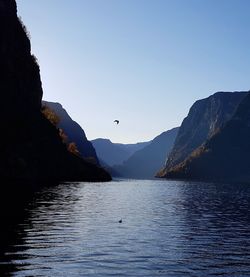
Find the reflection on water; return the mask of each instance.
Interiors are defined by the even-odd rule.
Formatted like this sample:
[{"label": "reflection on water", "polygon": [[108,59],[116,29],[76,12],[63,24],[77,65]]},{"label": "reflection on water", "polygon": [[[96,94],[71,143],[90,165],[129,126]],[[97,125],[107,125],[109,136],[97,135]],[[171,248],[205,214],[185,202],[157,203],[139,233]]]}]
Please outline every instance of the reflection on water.
[{"label": "reflection on water", "polygon": [[[23,213],[13,225],[5,224],[6,227],[1,229],[1,248],[0,252],[1,264],[1,276],[12,274],[14,276],[197,276],[249,276],[250,268],[250,239],[249,235],[250,225],[249,211],[250,199],[250,187],[246,185],[225,185],[161,181],[156,180],[146,181],[132,180],[128,181],[116,181],[108,183],[82,183],[62,185],[52,188],[47,188],[36,194],[25,208]],[[119,223],[121,217],[123,222]]]}]

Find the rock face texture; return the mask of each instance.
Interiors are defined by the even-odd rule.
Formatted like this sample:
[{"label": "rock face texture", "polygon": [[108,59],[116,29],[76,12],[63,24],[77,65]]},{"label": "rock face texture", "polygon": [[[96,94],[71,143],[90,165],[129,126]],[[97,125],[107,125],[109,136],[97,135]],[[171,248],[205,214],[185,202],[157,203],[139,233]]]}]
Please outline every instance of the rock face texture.
[{"label": "rock face texture", "polygon": [[112,166],[121,164],[126,160],[135,152],[140,149],[141,149],[146,146],[149,142],[144,142],[133,144],[126,144],[114,143],[107,139],[101,138],[96,139],[91,141],[96,151],[98,157],[102,165],[106,167],[112,167]]},{"label": "rock face texture", "polygon": [[180,164],[173,168],[167,173],[167,177],[172,178],[213,181],[226,182],[250,182],[250,167],[249,163],[250,151],[250,93],[246,96],[239,105],[233,117],[213,136],[204,144],[195,151],[185,160]]},{"label": "rock face texture", "polygon": [[72,142],[76,144],[78,150],[79,150],[81,157],[82,157],[86,159],[93,160],[94,163],[99,164],[98,158],[97,157],[96,152],[92,144],[87,138],[84,131],[78,123],[73,120],[72,119],[67,112],[60,103],[49,102],[47,101],[43,101],[42,103],[43,105],[48,107],[56,113],[56,114],[59,118],[59,122],[57,125],[57,127],[63,130],[67,137],[68,144]]},{"label": "rock face texture", "polygon": [[0,121],[2,129],[0,140],[0,178],[6,180],[20,181],[37,180],[83,180],[94,181],[109,180],[110,176],[102,169],[84,161],[80,158],[68,152],[65,145],[62,142],[57,129],[45,118],[41,112],[42,87],[40,77],[39,67],[34,56],[30,54],[30,42],[23,25],[17,17],[16,10],[16,4],[14,0],[0,0],[0,92],[3,105],[0,110]]},{"label": "rock face texture", "polygon": [[196,149],[201,146],[204,142],[212,137],[217,131],[221,129],[224,125],[234,114],[239,104],[246,95],[246,92],[218,92],[207,98],[196,101],[191,108],[187,117],[183,121],[179,131],[173,148],[167,160],[165,167],[158,173],[158,177],[166,177],[168,172],[181,163]]},{"label": "rock face texture", "polygon": [[150,178],[154,178],[155,175],[158,169],[164,165],[167,156],[170,152],[172,148],[178,132],[179,128],[174,128],[161,134],[155,138],[146,146],[142,149],[137,151],[127,160],[121,165],[115,166],[112,168],[117,172],[118,172],[120,176],[129,178],[146,179]]}]

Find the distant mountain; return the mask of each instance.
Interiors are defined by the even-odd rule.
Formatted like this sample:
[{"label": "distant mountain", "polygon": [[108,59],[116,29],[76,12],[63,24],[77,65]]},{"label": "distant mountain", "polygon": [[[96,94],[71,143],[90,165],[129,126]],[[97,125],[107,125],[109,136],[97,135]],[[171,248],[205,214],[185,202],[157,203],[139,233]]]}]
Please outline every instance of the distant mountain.
[{"label": "distant mountain", "polygon": [[183,120],[172,151],[169,156],[165,166],[158,174],[158,176],[162,177],[166,176],[167,172],[182,162],[197,148],[202,145],[205,141],[213,136],[233,115],[242,99],[246,96],[246,92],[218,92],[207,98],[195,102],[191,108],[187,117]]},{"label": "distant mountain", "polygon": [[250,168],[249,164],[250,150],[250,94],[245,94],[246,96],[239,105],[235,114],[227,123],[204,144],[192,153],[185,161],[173,168],[167,173],[166,177],[173,178],[214,181],[225,182],[250,182]]},{"label": "distant mountain", "polygon": [[147,145],[143,148],[137,151],[130,157],[121,165],[112,166],[114,170],[119,173],[119,175],[123,177],[143,179],[150,178],[154,177],[158,169],[164,165],[167,156],[171,150],[178,132],[179,128],[175,128],[161,134],[155,138]]},{"label": "distant mountain", "polygon": [[88,141],[84,131],[78,123],[73,120],[72,119],[67,112],[60,103],[49,102],[47,101],[43,101],[43,105],[48,107],[54,111],[59,118],[59,122],[57,125],[57,127],[62,129],[65,133],[67,137],[67,139],[69,143],[71,142],[75,143],[82,157],[90,160],[93,159],[98,165],[99,163],[95,149],[90,141]]},{"label": "distant mountain", "polygon": [[126,144],[114,143],[107,139],[101,138],[96,139],[91,141],[96,151],[97,155],[99,159],[100,160],[104,162],[104,165],[111,167],[115,165],[121,164],[126,160],[136,151],[146,146],[149,142],[142,142],[134,144]]},{"label": "distant mountain", "polygon": [[140,142],[132,144],[126,144],[116,143],[117,146],[119,146],[126,151],[131,155],[137,151],[144,148],[146,146],[152,142],[150,141],[146,142]]}]

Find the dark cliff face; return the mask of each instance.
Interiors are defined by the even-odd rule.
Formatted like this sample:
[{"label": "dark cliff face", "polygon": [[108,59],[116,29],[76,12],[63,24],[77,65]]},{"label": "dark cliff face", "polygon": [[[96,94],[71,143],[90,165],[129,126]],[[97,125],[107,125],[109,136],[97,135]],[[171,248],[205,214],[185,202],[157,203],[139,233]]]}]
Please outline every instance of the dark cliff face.
[{"label": "dark cliff face", "polygon": [[12,0],[0,0],[0,32],[1,36],[0,41],[0,87],[1,99],[3,104],[0,110],[0,122],[2,129],[2,133],[0,139],[0,178],[7,180],[16,180],[20,181],[35,180],[109,180],[110,176],[102,169],[83,161],[83,160],[69,153],[62,142],[57,129],[42,115],[41,110],[42,89],[39,68],[34,57],[30,54],[30,42],[28,37],[22,24],[18,19],[16,13],[16,3]]},{"label": "dark cliff face", "polygon": [[16,6],[15,1],[9,0],[0,0],[0,32],[1,36],[0,45],[1,67],[0,69],[1,75],[0,89],[3,103],[0,113],[10,120],[16,120],[17,113],[22,118],[39,110],[41,105],[42,91],[39,70],[39,68],[34,58],[30,53],[30,42],[25,32],[21,22],[18,19],[16,15]]},{"label": "dark cliff face", "polygon": [[154,178],[155,175],[158,169],[163,166],[167,156],[171,150],[173,146],[179,128],[175,128],[161,134],[155,138],[146,146],[142,149],[136,152],[127,160],[121,165],[115,166],[112,168],[121,176],[129,178],[140,178],[138,179]]},{"label": "dark cliff face", "polygon": [[197,101],[191,108],[187,117],[183,121],[179,131],[172,151],[169,156],[164,169],[157,174],[163,178],[169,170],[184,161],[193,151],[204,143],[208,139],[214,135],[233,115],[242,99],[246,96],[246,92],[219,92],[207,98]]},{"label": "dark cliff face", "polygon": [[59,122],[57,125],[57,127],[62,129],[65,133],[66,134],[68,143],[72,143],[71,142],[75,143],[82,157],[86,159],[93,160],[96,164],[100,164],[97,157],[96,152],[92,144],[87,138],[84,131],[78,123],[73,120],[72,119],[62,105],[58,103],[49,102],[47,101],[42,101],[43,105],[48,107],[54,111],[59,118]]},{"label": "dark cliff face", "polygon": [[172,178],[176,178],[198,180],[218,181],[225,182],[250,182],[250,168],[249,164],[250,150],[250,94],[248,94],[239,105],[237,110],[232,119],[228,121],[224,127],[203,145],[193,152],[191,156],[182,163],[168,172],[167,177]]}]

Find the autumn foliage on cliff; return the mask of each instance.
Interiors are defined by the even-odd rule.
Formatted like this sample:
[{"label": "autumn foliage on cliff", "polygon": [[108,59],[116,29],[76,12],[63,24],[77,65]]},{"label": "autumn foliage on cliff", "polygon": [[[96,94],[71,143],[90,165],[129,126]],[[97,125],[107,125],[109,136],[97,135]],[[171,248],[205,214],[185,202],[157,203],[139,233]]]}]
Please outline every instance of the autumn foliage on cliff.
[{"label": "autumn foliage on cliff", "polygon": [[[63,143],[67,145],[67,150],[71,153],[75,155],[80,157],[81,156],[79,150],[78,150],[76,145],[74,142],[70,142],[69,144],[67,136],[65,133],[63,129],[59,128],[59,134]],[[44,105],[42,108],[42,112],[45,117],[55,126],[57,127],[60,121],[60,117],[50,108],[48,106]]]}]

